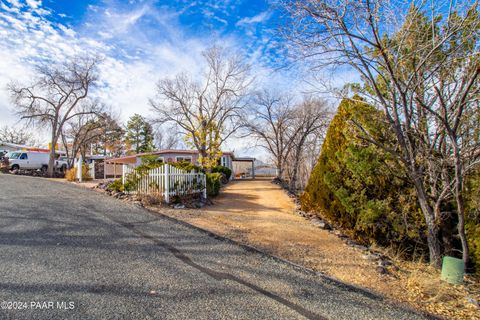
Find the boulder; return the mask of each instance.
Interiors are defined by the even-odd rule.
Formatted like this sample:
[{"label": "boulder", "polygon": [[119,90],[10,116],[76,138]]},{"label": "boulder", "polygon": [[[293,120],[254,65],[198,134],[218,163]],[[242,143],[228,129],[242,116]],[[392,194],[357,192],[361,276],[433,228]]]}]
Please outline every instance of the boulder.
[{"label": "boulder", "polygon": [[362,255],[362,258],[366,260],[373,261],[377,260],[378,258],[377,256],[369,253]]},{"label": "boulder", "polygon": [[387,274],[388,272],[388,271],[385,267],[379,266],[377,266],[375,270],[379,273],[382,274]]},{"label": "boulder", "polygon": [[325,222],[320,219],[315,217],[316,218],[312,218],[310,221],[313,225],[318,227],[324,229],[326,225]]},{"label": "boulder", "polygon": [[384,267],[386,267],[392,265],[391,261],[390,261],[387,259],[380,258],[382,259],[378,260],[378,265]]}]

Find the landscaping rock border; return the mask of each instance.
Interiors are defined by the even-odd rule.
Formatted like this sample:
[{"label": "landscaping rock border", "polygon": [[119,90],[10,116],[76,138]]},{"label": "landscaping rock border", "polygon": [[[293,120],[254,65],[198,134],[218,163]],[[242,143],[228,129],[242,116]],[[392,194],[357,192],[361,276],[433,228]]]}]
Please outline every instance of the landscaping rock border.
[{"label": "landscaping rock border", "polygon": [[341,230],[334,228],[334,226],[319,218],[316,212],[306,212],[301,210],[300,204],[296,201],[295,213],[309,221],[314,226],[327,231],[335,235],[343,241],[347,245],[361,251],[366,252],[363,256],[364,259],[372,262],[376,262],[375,266],[375,270],[379,273],[385,275],[391,275],[391,272],[389,272],[389,267],[393,270],[398,271],[398,267],[394,265],[391,259],[387,256],[383,254],[357,242],[341,232]]}]

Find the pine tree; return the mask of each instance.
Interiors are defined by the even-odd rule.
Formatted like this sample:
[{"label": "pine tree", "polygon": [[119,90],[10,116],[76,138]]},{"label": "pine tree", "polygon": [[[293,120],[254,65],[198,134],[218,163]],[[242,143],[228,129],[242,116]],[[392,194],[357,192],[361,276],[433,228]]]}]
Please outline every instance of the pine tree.
[{"label": "pine tree", "polygon": [[129,120],[127,124],[126,131],[126,136],[125,141],[130,145],[132,150],[136,153],[139,153],[153,151],[154,147],[153,143],[154,139],[153,129],[151,125],[147,122],[145,118],[138,114],[134,114]]}]

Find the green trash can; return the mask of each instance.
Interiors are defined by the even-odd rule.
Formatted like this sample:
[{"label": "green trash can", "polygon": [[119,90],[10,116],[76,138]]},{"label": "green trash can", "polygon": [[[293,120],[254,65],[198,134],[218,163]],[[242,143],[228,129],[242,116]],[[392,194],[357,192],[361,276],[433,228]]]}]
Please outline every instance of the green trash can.
[{"label": "green trash can", "polygon": [[444,256],[443,259],[442,270],[441,275],[441,279],[449,283],[454,284],[459,284],[463,283],[464,269],[464,264],[462,259],[460,259],[448,256]]}]

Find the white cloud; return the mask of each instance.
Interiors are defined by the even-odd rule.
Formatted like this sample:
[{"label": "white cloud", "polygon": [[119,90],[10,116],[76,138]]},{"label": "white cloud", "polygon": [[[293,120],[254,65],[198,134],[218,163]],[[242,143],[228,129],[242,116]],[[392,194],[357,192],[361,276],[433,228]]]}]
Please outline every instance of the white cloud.
[{"label": "white cloud", "polygon": [[27,5],[34,9],[39,8],[37,7],[41,6],[42,2],[43,1],[33,0],[26,0]]},{"label": "white cloud", "polygon": [[[99,87],[91,93],[120,112],[123,122],[136,112],[148,117],[152,116],[148,99],[154,96],[155,84],[161,78],[173,76],[179,72],[199,72],[202,65],[202,51],[216,42],[242,52],[246,50],[243,40],[228,36],[188,36],[178,21],[180,12],[172,12],[164,8],[158,9],[148,3],[130,4],[127,8],[111,5],[107,8],[89,5],[86,19],[81,27],[73,28],[66,25],[53,22],[48,19],[50,12],[42,8],[41,1],[31,1],[26,7],[14,0],[9,0],[8,10],[0,6],[0,51],[2,55],[0,62],[0,125],[13,124],[18,120],[13,113],[6,85],[13,80],[27,84],[33,76],[35,65],[40,61],[61,61],[70,56],[87,53],[96,54],[105,57],[99,67],[101,79]],[[277,88],[280,92],[285,91],[296,92],[306,84],[284,79],[291,77],[281,72],[274,72],[268,67],[262,64],[262,47],[251,52],[249,61],[253,66],[256,77],[255,87],[268,86]],[[243,19],[236,23],[248,28],[269,18],[270,13],[266,11],[255,16]],[[244,138],[240,143],[234,140],[225,148],[236,148],[240,153],[248,147]],[[231,4],[225,2],[220,9],[226,11]],[[145,25],[146,21],[155,25]],[[213,4],[207,7],[216,9]],[[244,154],[252,153],[251,149]]]},{"label": "white cloud", "polygon": [[[185,70],[191,71],[199,69],[201,53],[207,46],[202,40],[188,38],[176,26],[174,14],[154,12],[151,8],[145,6],[126,12],[120,12],[111,7],[109,16],[96,7],[94,12],[99,13],[90,22],[98,27],[98,32],[92,35],[85,30],[74,30],[67,26],[49,21],[47,17],[50,13],[46,11],[42,13],[41,2],[34,1],[20,11],[0,9],[0,50],[2,54],[0,61],[0,125],[13,124],[18,120],[12,111],[7,85],[12,81],[27,83],[33,78],[35,65],[40,61],[62,61],[68,57],[87,52],[105,57],[99,68],[101,73],[100,88],[92,93],[107,104],[120,110],[124,121],[135,112],[149,116],[150,110],[148,99],[154,95],[155,84],[160,78],[170,76]],[[135,26],[142,17],[147,13],[165,27],[165,41],[154,43],[146,43],[141,32]],[[125,21],[114,29],[115,21]],[[23,6],[11,0],[12,7]],[[170,41],[177,38],[178,42]]]},{"label": "white cloud", "polygon": [[24,6],[17,0],[5,0],[9,3],[10,3],[13,7],[20,8]]},{"label": "white cloud", "polygon": [[0,3],[0,8],[6,11],[11,12],[19,12],[19,9],[18,8],[14,6],[10,7],[5,4],[7,3],[1,2]]},{"label": "white cloud", "polygon": [[271,14],[271,12],[267,10],[256,15],[251,17],[247,17],[243,18],[236,23],[237,26],[253,24],[261,23],[266,21],[270,18]]}]

